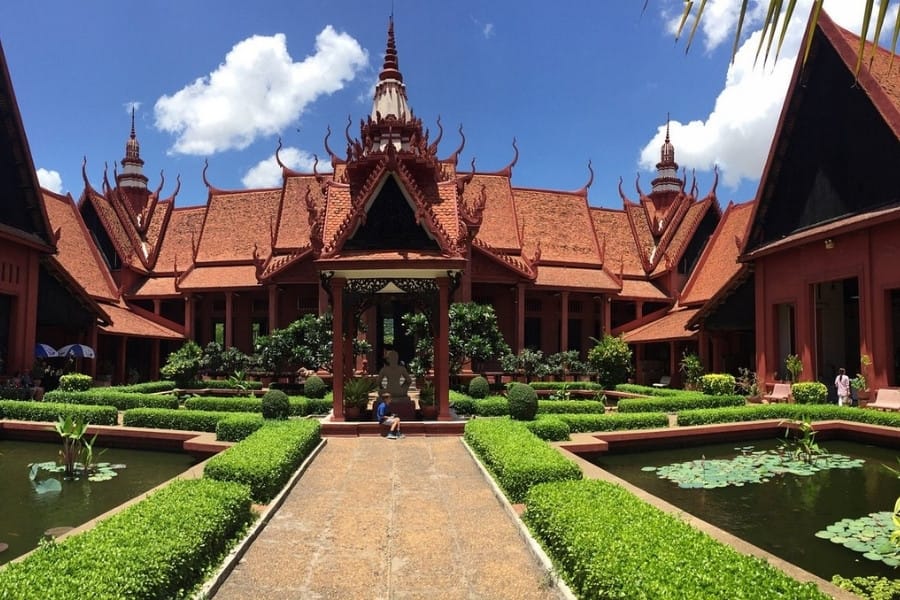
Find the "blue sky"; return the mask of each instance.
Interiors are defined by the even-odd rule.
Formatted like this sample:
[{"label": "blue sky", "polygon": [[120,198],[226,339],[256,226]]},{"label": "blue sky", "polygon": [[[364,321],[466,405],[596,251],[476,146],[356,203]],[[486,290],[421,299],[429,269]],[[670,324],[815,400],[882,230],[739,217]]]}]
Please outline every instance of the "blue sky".
[{"label": "blue sky", "polygon": [[[208,180],[222,190],[280,185],[272,157],[280,134],[283,140],[282,160],[303,171],[311,169],[311,154],[320,155],[320,171],[330,170],[322,142],[328,125],[332,127],[331,147],[341,156],[346,146],[343,135],[348,115],[353,119],[350,135],[358,135],[359,120],[370,112],[373,87],[383,59],[388,18],[393,7],[399,61],[411,107],[435,136],[439,115],[445,128],[439,156],[448,156],[459,145],[458,127],[461,123],[467,140],[460,162],[467,167],[474,156],[478,171],[500,170],[513,158],[512,140],[515,136],[521,154],[512,179],[518,187],[576,190],[588,182],[588,159],[596,175],[588,197],[592,205],[622,207],[616,187],[621,176],[626,194],[633,199],[637,172],[644,190],[649,190],[668,114],[678,163],[696,174],[701,194],[712,185],[714,164],[720,168],[719,202],[752,199],[782,103],[811,0],[800,0],[782,56],[776,64],[751,66],[761,9],[753,0],[743,47],[733,65],[729,63],[737,0],[711,0],[690,53],[671,33],[682,6],[681,0],[651,0],[642,15],[642,1],[538,3],[534,0],[444,3],[407,0],[300,1],[164,0],[145,2],[48,0],[0,3],[0,33],[34,161],[43,186],[78,197],[82,191],[81,163],[86,156],[88,179],[99,190],[105,166],[121,160],[130,128],[130,106],[136,105],[136,127],[150,187],[155,190],[165,172],[164,198],[173,191],[176,174],[183,180],[176,206],[203,204],[208,196],[202,180],[203,161],[209,160]],[[843,27],[857,28],[860,0],[830,0],[824,6]]]}]

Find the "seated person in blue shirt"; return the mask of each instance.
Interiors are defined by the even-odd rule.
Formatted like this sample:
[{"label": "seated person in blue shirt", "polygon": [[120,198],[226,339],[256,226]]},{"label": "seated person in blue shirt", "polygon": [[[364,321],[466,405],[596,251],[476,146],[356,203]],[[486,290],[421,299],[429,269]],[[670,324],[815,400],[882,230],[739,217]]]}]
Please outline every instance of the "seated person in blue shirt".
[{"label": "seated person in blue shirt", "polygon": [[375,412],[375,419],[380,423],[389,427],[388,439],[396,439],[403,436],[400,430],[400,420],[396,415],[387,412],[391,396],[390,392],[382,392],[378,405]]}]

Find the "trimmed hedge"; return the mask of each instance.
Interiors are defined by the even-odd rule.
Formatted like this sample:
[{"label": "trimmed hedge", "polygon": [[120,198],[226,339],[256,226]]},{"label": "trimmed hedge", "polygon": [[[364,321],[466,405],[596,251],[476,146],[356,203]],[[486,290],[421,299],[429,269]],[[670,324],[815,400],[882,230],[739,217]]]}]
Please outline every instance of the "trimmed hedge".
[{"label": "trimmed hedge", "polygon": [[841,407],[829,404],[822,405],[776,404],[766,404],[734,408],[704,409],[678,412],[678,424],[681,426],[774,419],[810,420],[814,421],[827,420],[842,420],[894,427],[900,427],[900,413],[892,413],[849,407]]},{"label": "trimmed hedge", "polygon": [[733,395],[735,391],[735,377],[730,374],[707,374],[700,377],[701,388],[704,394],[711,395]]},{"label": "trimmed hedge", "polygon": [[[460,394],[453,402],[454,411],[459,415],[473,415],[487,417],[509,415],[508,400],[501,396],[490,396],[484,399],[475,399]],[[538,400],[538,415],[545,414],[601,414],[605,412],[605,406],[602,402],[589,400],[572,400],[568,401],[556,400]]]},{"label": "trimmed hedge", "polygon": [[79,417],[91,425],[117,425],[118,411],[114,406],[85,405],[9,400],[0,400],[0,419],[55,422],[65,416]]},{"label": "trimmed hedge", "polygon": [[204,469],[204,476],[216,480],[238,482],[249,486],[253,500],[265,503],[272,499],[284,486],[295,471],[320,442],[320,423],[315,420],[289,420],[285,421],[271,421],[239,443],[210,459]]},{"label": "trimmed hedge", "polygon": [[262,414],[265,419],[270,419],[283,420],[288,418],[290,414],[290,406],[288,396],[283,391],[275,389],[276,390],[268,390],[262,398]]},{"label": "trimmed hedge", "polygon": [[499,486],[513,503],[522,502],[531,487],[541,482],[581,479],[582,473],[577,464],[568,459],[528,430],[524,423],[504,418],[500,419],[480,419],[469,421],[465,427],[464,439],[494,476]]},{"label": "trimmed hedge", "polygon": [[594,400],[538,400],[538,414],[601,414],[605,413],[605,405],[603,402]]},{"label": "trimmed hedge", "polygon": [[315,399],[322,399],[328,391],[328,387],[322,378],[316,375],[312,375],[307,377],[304,383],[304,396]]},{"label": "trimmed hedge", "polygon": [[509,414],[513,419],[524,421],[530,421],[534,419],[538,409],[538,399],[535,390],[526,384],[518,383],[513,383],[508,387],[507,394],[507,398]]},{"label": "trimmed hedge", "polygon": [[115,386],[111,386],[105,389],[114,390],[121,392],[140,393],[150,394],[162,392],[173,391],[176,386],[175,382],[171,380],[162,380],[156,381],[146,382],[128,385]]},{"label": "trimmed hedge", "polygon": [[798,582],[760,559],[744,555],[695,529],[685,522],[646,503],[619,486],[598,480],[547,483],[534,487],[527,495],[524,519],[548,553],[570,587],[580,598],[621,598],[636,599],[679,598],[737,598],[828,599],[814,584]]},{"label": "trimmed hedge", "polygon": [[192,431],[215,432],[219,421],[237,414],[243,414],[249,416],[256,416],[252,413],[214,412],[210,411],[159,409],[149,408],[138,408],[125,411],[123,415],[123,426]]},{"label": "trimmed hedge", "polygon": [[823,404],[828,402],[828,390],[825,384],[818,382],[798,382],[791,385],[791,394],[795,402],[799,404]]},{"label": "trimmed hedge", "polygon": [[222,419],[217,423],[216,430],[216,437],[217,441],[236,442],[241,441],[262,427],[266,421],[261,415],[253,414],[254,415],[240,413],[232,415]]},{"label": "trimmed hedge", "polygon": [[157,395],[138,393],[123,392],[113,388],[94,388],[87,391],[65,391],[57,390],[49,392],[44,395],[44,402],[57,402],[74,404],[115,406],[119,410],[126,410],[134,408],[156,408],[177,409],[179,405],[177,397],[169,394]]},{"label": "trimmed hedge", "polygon": [[[227,412],[249,412],[262,413],[262,398],[232,397],[192,397],[184,400],[184,408],[191,410]],[[290,416],[301,416],[327,414],[332,408],[332,398],[314,399],[298,396],[289,398]]]},{"label": "trimmed hedge", "polygon": [[587,391],[604,391],[604,386],[598,383],[587,381],[565,382],[556,382],[534,381],[529,383],[534,390],[549,390],[554,391],[565,390],[574,391],[578,390]]},{"label": "trimmed hedge", "polygon": [[713,408],[735,406],[746,406],[746,399],[742,396],[737,395],[721,396],[714,396],[693,392],[687,392],[673,396],[652,398],[624,398],[619,400],[617,405],[619,413],[662,412],[677,412],[690,409]]},{"label": "trimmed hedge", "polygon": [[89,390],[93,384],[93,378],[89,375],[78,373],[63,374],[59,379],[59,389],[65,392],[76,392]]},{"label": "trimmed hedge", "polygon": [[540,417],[533,421],[526,424],[526,428],[539,438],[546,441],[565,441],[570,439],[570,429],[564,420],[554,415]]},{"label": "trimmed hedge", "polygon": [[490,385],[487,379],[482,376],[476,376],[469,382],[468,389],[469,395],[473,398],[486,398],[490,392]]},{"label": "trimmed hedge", "polygon": [[650,386],[646,386],[634,384],[619,384],[614,387],[615,391],[632,394],[655,397],[661,397],[676,396],[685,393],[685,391],[673,388],[657,388]]},{"label": "trimmed hedge", "polygon": [[0,596],[22,600],[86,597],[96,600],[181,598],[203,581],[210,568],[218,564],[240,534],[252,520],[250,496],[247,486],[210,480],[177,480],[121,512],[102,521],[92,529],[59,542],[44,545],[20,562],[8,564],[0,573]]},{"label": "trimmed hedge", "polygon": [[221,380],[214,380],[192,381],[182,389],[226,389],[237,390],[241,389],[252,390],[262,390],[262,382],[245,380],[240,382],[240,384],[225,379]]},{"label": "trimmed hedge", "polygon": [[663,428],[668,427],[668,415],[664,413],[634,413],[626,414],[610,413],[608,414],[574,414],[554,415],[566,423],[572,433],[578,433],[656,428]]}]

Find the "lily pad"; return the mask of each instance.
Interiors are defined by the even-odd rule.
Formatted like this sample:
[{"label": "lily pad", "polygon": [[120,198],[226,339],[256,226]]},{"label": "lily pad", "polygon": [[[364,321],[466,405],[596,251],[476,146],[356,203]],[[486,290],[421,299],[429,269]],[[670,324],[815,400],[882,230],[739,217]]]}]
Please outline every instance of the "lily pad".
[{"label": "lily pad", "polygon": [[815,536],[824,539],[828,539],[864,556],[870,560],[883,562],[892,567],[900,565],[900,549],[890,542],[890,536],[894,529],[891,512],[878,512],[856,519],[843,519],[826,527],[826,529],[816,532]]}]

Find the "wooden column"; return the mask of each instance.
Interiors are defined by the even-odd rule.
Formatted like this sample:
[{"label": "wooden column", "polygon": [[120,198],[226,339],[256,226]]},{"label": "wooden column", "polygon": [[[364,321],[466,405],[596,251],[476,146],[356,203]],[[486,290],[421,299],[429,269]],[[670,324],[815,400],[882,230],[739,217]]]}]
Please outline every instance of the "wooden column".
[{"label": "wooden column", "polygon": [[343,331],[344,327],[343,318],[343,293],[346,283],[346,279],[336,277],[331,280],[333,303],[332,309],[333,317],[333,363],[332,367],[333,373],[333,420],[340,421],[345,420],[343,402],[344,362],[344,356]]},{"label": "wooden column", "polygon": [[639,319],[644,316],[643,315],[644,302],[643,300],[639,300],[635,302],[636,306],[636,318]]},{"label": "wooden column", "polygon": [[560,299],[561,306],[560,327],[560,345],[559,352],[564,352],[568,350],[569,341],[568,338],[569,301],[569,291],[562,291]]},{"label": "wooden column", "polygon": [[270,333],[278,327],[279,298],[277,285],[270,285],[268,288],[268,329],[267,333]]},{"label": "wooden column", "polygon": [[157,315],[161,315],[161,299],[157,298],[154,298],[152,302],[153,302],[153,313]]},{"label": "wooden column", "polygon": [[612,301],[610,296],[605,296],[602,301],[602,334],[609,334],[611,330],[611,309]]},{"label": "wooden column", "polygon": [[224,346],[227,348],[233,346],[233,299],[234,293],[231,291],[225,291],[225,312],[224,335]]},{"label": "wooden column", "polygon": [[439,296],[439,304],[437,313],[437,326],[434,370],[435,374],[434,388],[439,411],[437,420],[451,420],[449,409],[449,280],[445,276],[436,280]]},{"label": "wooden column", "polygon": [[195,332],[194,331],[194,303],[192,295],[187,295],[184,299],[184,334],[186,339],[190,340],[194,339]]},{"label": "wooden column", "polygon": [[675,341],[669,342],[670,348],[670,357],[669,374],[671,378],[676,379],[676,375],[678,372],[678,359],[676,355],[677,346]]},{"label": "wooden column", "polygon": [[516,337],[514,350],[517,355],[520,351],[524,349],[525,327],[525,284],[519,283],[516,287],[517,300],[516,323]]},{"label": "wooden column", "polygon": [[98,332],[99,326],[94,322],[90,327],[88,334],[88,345],[95,351],[95,359],[83,361],[82,367],[86,374],[90,375],[94,379],[97,373],[97,365],[98,359],[96,358],[98,347]]}]

